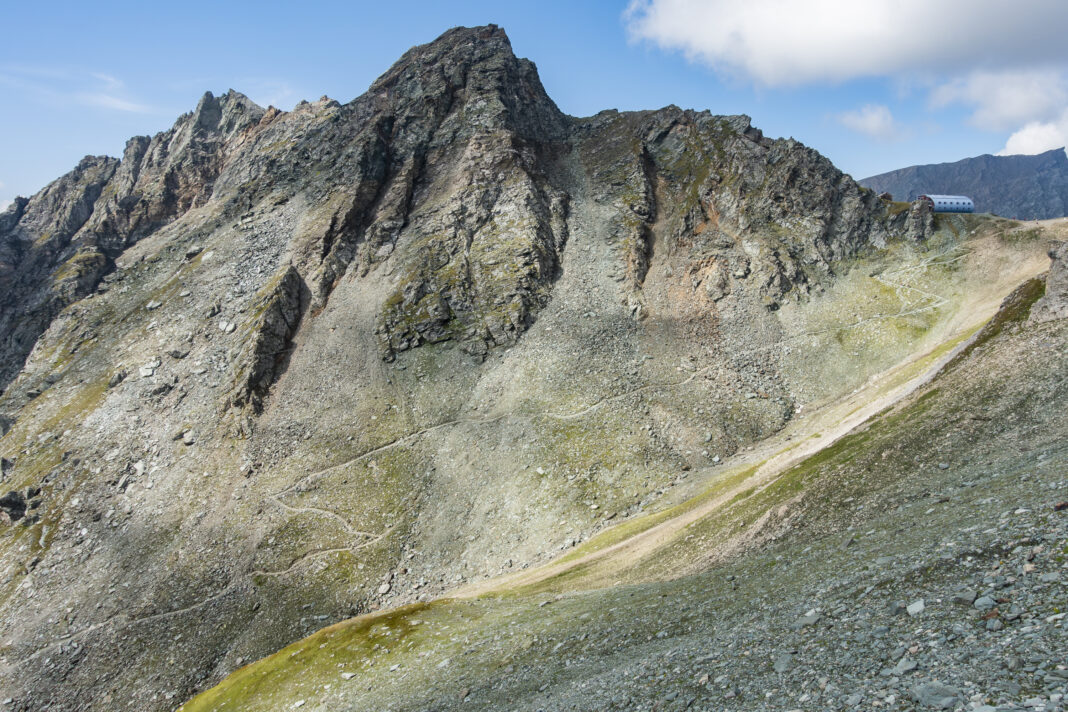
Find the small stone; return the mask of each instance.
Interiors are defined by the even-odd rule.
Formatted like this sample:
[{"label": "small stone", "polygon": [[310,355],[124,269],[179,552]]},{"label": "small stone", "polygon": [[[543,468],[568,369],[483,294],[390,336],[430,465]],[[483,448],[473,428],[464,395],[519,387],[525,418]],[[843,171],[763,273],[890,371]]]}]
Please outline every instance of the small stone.
[{"label": "small stone", "polygon": [[918,667],[918,663],[910,658],[906,656],[901,658],[893,669],[894,674],[901,675],[913,671]]},{"label": "small stone", "polygon": [[983,596],[976,599],[973,604],[973,608],[980,610],[988,610],[993,608],[997,603],[989,596]]},{"label": "small stone", "polygon": [[925,603],[923,599],[920,599],[908,605],[906,610],[909,616],[914,616],[918,615],[924,612],[925,608]]},{"label": "small stone", "polygon": [[183,443],[187,446],[191,446],[196,442],[194,433],[190,430],[188,430],[183,433],[182,438]]},{"label": "small stone", "polygon": [[139,369],[139,375],[143,378],[148,378],[153,376],[161,364],[161,361],[157,358],[143,365]]},{"label": "small stone", "polygon": [[391,584],[388,582],[381,584],[378,588],[378,594],[383,595],[389,593],[391,589]]},{"label": "small stone", "polygon": [[938,468],[941,470],[948,470],[950,466],[948,463],[943,462],[938,464]]},{"label": "small stone", "polygon": [[904,601],[893,601],[889,606],[889,613],[894,616],[901,615],[906,612],[906,605]]},{"label": "small stone", "polygon": [[915,701],[924,706],[937,709],[953,709],[961,695],[959,689],[933,681],[913,687],[910,694]]},{"label": "small stone", "polygon": [[956,604],[970,606],[974,603],[977,597],[977,593],[973,590],[968,589],[959,591],[952,596],[951,601]]},{"label": "small stone", "polygon": [[145,306],[146,310],[151,311],[155,310],[162,306],[162,302],[156,301],[155,300],[148,302]]},{"label": "small stone", "polygon": [[1001,630],[1004,626],[1003,622],[998,618],[994,618],[987,621],[986,626],[987,631],[997,631]]},{"label": "small stone", "polygon": [[17,491],[10,491],[0,498],[0,510],[7,514],[13,522],[22,518],[25,514],[27,507],[26,499],[22,493]]},{"label": "small stone", "polygon": [[342,672],[341,676],[343,680],[349,680],[356,676],[356,673],[348,672]]},{"label": "small stone", "polygon": [[186,259],[190,259],[194,257],[199,254],[203,248],[198,245],[193,245],[186,249],[185,256]]},{"label": "small stone", "polygon": [[782,674],[790,671],[793,666],[793,658],[792,654],[784,653],[777,658],[774,663],[773,668],[776,672]]},{"label": "small stone", "polygon": [[800,629],[814,625],[820,620],[820,614],[813,609],[809,611],[794,624],[794,629]]}]

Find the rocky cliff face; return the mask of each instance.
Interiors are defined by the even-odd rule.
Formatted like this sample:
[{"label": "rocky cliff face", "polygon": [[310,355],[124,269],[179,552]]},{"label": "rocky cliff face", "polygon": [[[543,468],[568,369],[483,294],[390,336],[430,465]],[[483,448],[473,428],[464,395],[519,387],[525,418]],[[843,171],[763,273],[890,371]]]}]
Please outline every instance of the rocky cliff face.
[{"label": "rocky cliff face", "polygon": [[0,388],[9,383],[47,325],[67,306],[93,292],[103,276],[114,268],[114,259],[138,239],[171,222],[192,208],[207,202],[220,169],[247,129],[259,120],[264,111],[241,95],[232,91],[219,99],[206,93],[194,113],[181,117],[172,129],[152,137],[136,137],[128,142],[122,161],[105,157],[87,157],[70,173],[59,179],[31,198],[19,198],[0,218],[0,334]]},{"label": "rocky cliff face", "polygon": [[[941,233],[922,207],[896,213],[810,148],[763,136],[746,118],[677,109],[567,117],[547,97],[532,63],[515,57],[501,28],[459,28],[407,53],[362,96],[345,106],[326,98],[283,112],[258,107],[236,92],[205,98],[167,133],[131,140],[122,159],[87,158],[71,173],[0,215],[0,407],[4,490],[13,492],[0,534],[0,675],[15,709],[167,709],[242,664],[348,615],[433,597],[457,585],[532,565],[682,490],[692,472],[711,477],[729,456],[780,430],[806,405],[855,388],[950,322],[959,301],[936,299],[887,267],[888,255],[919,255],[915,275],[966,230]],[[1033,244],[1020,242],[1015,271],[1031,265]],[[979,272],[945,267],[962,284]],[[863,297],[831,290],[863,282]],[[1004,269],[984,289],[1019,276]],[[826,352],[840,356],[829,379]]]},{"label": "rocky cliff face", "polygon": [[977,210],[1016,219],[1049,219],[1068,215],[1068,156],[1063,149],[1057,149],[1036,155],[991,156],[985,155],[950,163],[912,166],[863,179],[859,183],[878,192],[890,192],[897,200],[912,201],[922,194],[962,194],[972,198]]},{"label": "rocky cliff face", "polygon": [[1043,297],[1037,301],[1031,312],[1031,319],[1040,322],[1068,318],[1068,242],[1055,242],[1051,244],[1048,254],[1051,260],[1051,265],[1049,273],[1046,278]]}]

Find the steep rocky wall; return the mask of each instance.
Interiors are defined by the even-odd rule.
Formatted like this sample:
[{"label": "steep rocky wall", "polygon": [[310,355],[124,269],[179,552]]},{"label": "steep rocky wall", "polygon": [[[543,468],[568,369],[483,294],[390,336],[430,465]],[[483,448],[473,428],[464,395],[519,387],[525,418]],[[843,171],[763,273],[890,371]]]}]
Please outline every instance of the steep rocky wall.
[{"label": "steep rocky wall", "polygon": [[614,200],[626,246],[631,289],[640,288],[654,248],[684,252],[683,261],[698,265],[719,264],[707,287],[713,295],[730,292],[729,281],[749,278],[758,284],[767,306],[774,307],[788,292],[808,293],[810,284],[832,276],[836,265],[868,249],[885,247],[892,234],[903,235],[904,229],[895,230],[881,202],[814,151],[792,140],[769,140],[743,116],[720,116],[671,108],[626,116],[609,112],[577,125],[583,152],[594,167],[593,178],[603,199]]},{"label": "steep rocky wall", "polygon": [[260,120],[264,111],[243,96],[232,91],[220,98],[205,93],[195,112],[180,117],[174,127],[151,138],[142,136],[129,140],[122,161],[104,157],[87,157],[72,171],[29,199],[19,198],[0,218],[0,278],[0,347],[0,389],[12,380],[39,336],[63,308],[91,293],[114,265],[114,260],[132,243],[181,216],[192,207],[203,205],[212,196],[214,181],[245,131]]},{"label": "steep rocky wall", "polygon": [[1068,318],[1068,242],[1055,242],[1050,245],[1048,253],[1051,261],[1050,269],[1045,281],[1045,292],[1043,297],[1036,303],[1032,309],[1030,318],[1034,321],[1043,322],[1058,319]]},{"label": "steep rocky wall", "polygon": [[91,246],[82,246],[73,241],[75,236],[92,214],[94,205],[118,168],[119,162],[111,158],[87,157],[70,173],[54,182],[30,199],[18,198],[0,218],[0,388],[5,387],[15,375],[40,335],[63,307],[90,292],[107,269],[107,259]]}]

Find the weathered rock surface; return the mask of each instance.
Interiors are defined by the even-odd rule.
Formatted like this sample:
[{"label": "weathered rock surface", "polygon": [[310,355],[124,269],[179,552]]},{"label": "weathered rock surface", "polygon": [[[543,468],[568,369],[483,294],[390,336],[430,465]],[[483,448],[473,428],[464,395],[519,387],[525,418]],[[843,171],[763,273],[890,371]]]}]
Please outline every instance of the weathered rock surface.
[{"label": "weathered rock surface", "polygon": [[113,269],[115,259],[132,243],[208,200],[219,171],[246,131],[264,112],[244,96],[232,91],[219,99],[207,92],[194,113],[181,116],[173,128],[154,137],[141,136],[129,140],[122,161],[105,157],[87,157],[70,173],[59,179],[31,198],[18,198],[0,217],[0,363],[0,388],[13,378],[40,335],[63,308],[93,292],[103,276]]},{"label": "weathered rock surface", "polygon": [[1031,319],[1040,322],[1068,318],[1068,242],[1056,242],[1051,245],[1048,253],[1051,260],[1051,266],[1045,281],[1045,292],[1043,297],[1037,301],[1031,311]]},{"label": "weathered rock surface", "polygon": [[[238,410],[249,408],[254,415],[262,412],[267,393],[282,371],[299,325],[303,310],[309,301],[308,288],[293,265],[289,265],[260,291],[260,296],[253,304],[254,313],[247,330],[247,341],[239,355],[234,360],[233,381],[227,407]],[[170,355],[175,358],[186,358],[189,349],[172,350]],[[225,332],[232,333],[229,321]]]}]

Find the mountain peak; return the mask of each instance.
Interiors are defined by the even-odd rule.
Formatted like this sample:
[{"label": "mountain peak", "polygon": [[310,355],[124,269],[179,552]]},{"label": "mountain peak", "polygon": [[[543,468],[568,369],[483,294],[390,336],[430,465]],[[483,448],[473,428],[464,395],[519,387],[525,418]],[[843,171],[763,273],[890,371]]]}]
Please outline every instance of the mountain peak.
[{"label": "mountain peak", "polygon": [[427,114],[426,104],[448,111],[462,105],[470,111],[467,118],[473,127],[503,125],[523,136],[558,137],[564,133],[565,117],[545,91],[533,62],[515,56],[509,38],[503,29],[494,24],[474,28],[460,27],[450,29],[433,41],[411,48],[388,70],[373,83],[366,94],[352,103],[370,102],[376,109],[396,114]]}]

